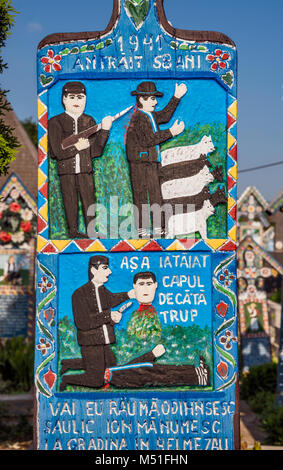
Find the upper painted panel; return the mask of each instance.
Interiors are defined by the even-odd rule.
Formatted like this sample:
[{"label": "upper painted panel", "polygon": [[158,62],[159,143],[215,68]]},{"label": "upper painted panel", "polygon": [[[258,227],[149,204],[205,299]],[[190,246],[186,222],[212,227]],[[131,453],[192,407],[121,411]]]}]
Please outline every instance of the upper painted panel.
[{"label": "upper painted panel", "polygon": [[38,209],[38,252],[49,252],[160,250],[211,250],[234,251],[236,247],[237,107],[236,93],[237,65],[235,44],[221,33],[176,30],[171,27],[165,18],[162,1],[140,0],[115,0],[111,21],[104,32],[53,34],[41,41],[38,51],[39,186]]}]

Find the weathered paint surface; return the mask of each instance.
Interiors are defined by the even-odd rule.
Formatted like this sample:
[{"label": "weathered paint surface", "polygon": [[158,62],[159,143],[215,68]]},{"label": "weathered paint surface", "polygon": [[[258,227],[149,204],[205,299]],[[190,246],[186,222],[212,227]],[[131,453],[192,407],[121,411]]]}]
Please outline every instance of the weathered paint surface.
[{"label": "weathered paint surface", "polygon": [[[165,18],[161,1],[115,1],[113,16],[106,32],[48,36],[39,45],[38,59],[39,173],[36,337],[35,375],[36,393],[36,439],[38,449],[225,450],[239,448],[236,268],[236,188],[237,150],[236,49],[230,39],[218,33],[184,32],[172,29]],[[169,219],[165,238],[160,224],[146,227],[148,238],[142,236],[137,219],[125,209],[129,204],[142,205],[145,191],[150,203],[161,201],[173,204],[174,210]],[[67,137],[85,130],[101,122],[92,148],[69,147],[63,151],[58,136]],[[64,131],[72,123],[65,113],[71,93],[87,97],[80,118],[72,131]],[[107,209],[96,221],[92,237],[88,229],[95,214],[86,214],[84,205],[90,205],[92,201]],[[156,112],[146,111],[142,98],[144,116],[136,107],[136,95],[156,97]],[[72,181],[76,181],[81,201],[70,199]],[[152,143],[144,148],[139,136],[145,133],[145,138],[153,132]],[[181,215],[176,212],[176,204],[189,205]],[[107,274],[92,282],[102,266]],[[90,334],[98,356],[88,347]],[[115,116],[110,125],[105,116]]]},{"label": "weathered paint surface", "polygon": [[246,372],[253,366],[269,363],[271,358],[270,330],[267,297],[267,293],[265,289],[265,280],[272,277],[278,278],[282,273],[282,266],[250,236],[246,236],[240,243],[238,250],[238,268],[237,273],[239,288],[239,317],[241,337],[243,368]]}]

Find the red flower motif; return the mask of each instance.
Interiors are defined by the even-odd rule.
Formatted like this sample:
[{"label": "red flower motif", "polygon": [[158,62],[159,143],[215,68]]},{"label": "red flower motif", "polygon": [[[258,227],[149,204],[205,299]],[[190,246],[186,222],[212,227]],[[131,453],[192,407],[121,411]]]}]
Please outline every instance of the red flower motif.
[{"label": "red flower motif", "polygon": [[48,323],[51,323],[54,317],[55,310],[53,308],[49,307],[48,309],[44,311],[44,316]]},{"label": "red flower motif", "polygon": [[214,50],[214,56],[213,54],[209,54],[205,57],[209,62],[213,62],[211,64],[211,69],[212,71],[216,71],[219,67],[223,70],[227,68],[228,64],[227,63],[230,59],[230,54],[227,52],[223,52],[219,49]]},{"label": "red flower motif", "polygon": [[228,375],[228,366],[226,362],[222,361],[217,365],[217,371],[219,375],[220,375],[222,379],[226,379]]},{"label": "red flower motif", "polygon": [[217,308],[217,312],[221,317],[225,317],[227,312],[228,306],[224,301],[222,301],[217,305],[216,310]]},{"label": "red flower motif", "polygon": [[22,223],[21,221],[20,227],[23,231],[23,232],[27,233],[31,231],[32,227],[32,225],[30,221],[23,221]]},{"label": "red flower motif", "polygon": [[61,70],[61,66],[59,63],[61,60],[61,55],[57,54],[58,55],[54,55],[54,51],[51,49],[50,48],[47,52],[47,56],[42,57],[41,59],[41,63],[44,64],[44,71],[47,73],[51,73],[52,71],[52,69],[57,72]]},{"label": "red flower motif", "polygon": [[12,202],[9,206],[10,211],[16,213],[18,213],[20,211],[21,207],[18,203],[13,202],[13,204]]},{"label": "red flower motif", "polygon": [[11,234],[4,231],[0,232],[0,237],[1,241],[5,242],[3,243],[8,243],[11,239]]},{"label": "red flower motif", "polygon": [[56,375],[50,368],[49,371],[43,376],[45,381],[49,388],[50,389],[52,389],[54,385],[56,379]]}]

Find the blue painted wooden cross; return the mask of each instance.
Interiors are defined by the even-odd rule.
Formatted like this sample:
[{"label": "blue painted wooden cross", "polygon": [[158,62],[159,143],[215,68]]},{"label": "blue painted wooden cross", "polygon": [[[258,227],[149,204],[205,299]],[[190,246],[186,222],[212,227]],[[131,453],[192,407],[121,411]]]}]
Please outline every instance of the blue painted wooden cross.
[{"label": "blue painted wooden cross", "polygon": [[[38,99],[39,145],[37,289],[35,377],[36,395],[36,432],[38,449],[121,450],[225,450],[239,448],[238,367],[237,350],[236,244],[237,112],[236,86],[237,76],[236,47],[228,37],[220,33],[173,29],[165,17],[162,0],[114,0],[113,14],[106,30],[102,32],[53,34],[43,39],[38,47]],[[52,316],[44,314],[52,307]]]}]

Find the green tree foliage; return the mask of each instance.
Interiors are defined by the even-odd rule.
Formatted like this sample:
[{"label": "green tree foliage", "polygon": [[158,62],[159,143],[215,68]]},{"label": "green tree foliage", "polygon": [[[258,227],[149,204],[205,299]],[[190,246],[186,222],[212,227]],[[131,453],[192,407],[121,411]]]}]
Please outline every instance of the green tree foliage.
[{"label": "green tree foliage", "polygon": [[241,378],[240,393],[240,398],[246,400],[253,411],[258,415],[261,420],[263,429],[267,434],[266,444],[281,445],[283,444],[283,406],[279,406],[276,399],[277,385],[277,372],[278,365],[275,363],[269,363],[263,365],[252,367],[248,373]]},{"label": "green tree foliage", "polygon": [[22,121],[21,122],[30,139],[37,148],[37,141],[38,137],[37,136],[37,125],[35,121],[30,117]]},{"label": "green tree foliage", "polygon": [[240,395],[242,399],[246,400],[250,400],[256,393],[261,392],[267,393],[269,392],[273,393],[276,389],[277,379],[277,365],[274,363],[268,363],[266,364],[252,367],[247,375],[242,378],[240,391]]},{"label": "green tree foliage", "polygon": [[[18,149],[20,145],[13,133],[14,129],[11,127],[5,124],[5,113],[11,109],[9,104],[7,101],[7,90],[0,90],[0,174],[7,174],[10,162],[14,160]],[[3,47],[5,47],[7,38],[10,34],[10,30],[14,23],[14,14],[18,12],[13,7],[10,0],[0,0],[0,71],[0,75],[7,67],[7,63],[4,62],[2,56],[1,57]]]},{"label": "green tree foliage", "polygon": [[0,403],[0,439],[2,446],[5,441],[8,441],[10,443],[22,441],[32,440],[33,432],[32,424],[31,424],[26,415],[20,415],[13,411],[10,406],[6,403]]},{"label": "green tree foliage", "polygon": [[262,412],[262,418],[263,426],[264,430],[268,433],[268,442],[272,443],[273,445],[277,445],[282,446],[283,442],[283,406],[279,407],[273,402],[269,402],[269,407]]},{"label": "green tree foliage", "polygon": [[4,382],[3,392],[26,392],[31,389],[33,382],[34,347],[33,343],[26,340],[22,335],[18,337],[14,337],[8,340],[2,345],[0,345],[0,374],[1,382]]},{"label": "green tree foliage", "polygon": [[160,343],[165,347],[166,353],[155,361],[156,363],[165,364],[174,364],[178,365],[185,364],[193,364],[198,367],[200,355],[204,357],[207,364],[212,365],[211,330],[207,327],[202,328],[196,325],[188,327],[178,326],[167,326],[162,328],[161,336],[153,336],[147,340],[129,335],[127,331],[123,329],[117,331],[116,338],[116,343],[111,347],[114,353],[118,364],[124,364],[141,355],[150,351]]}]

